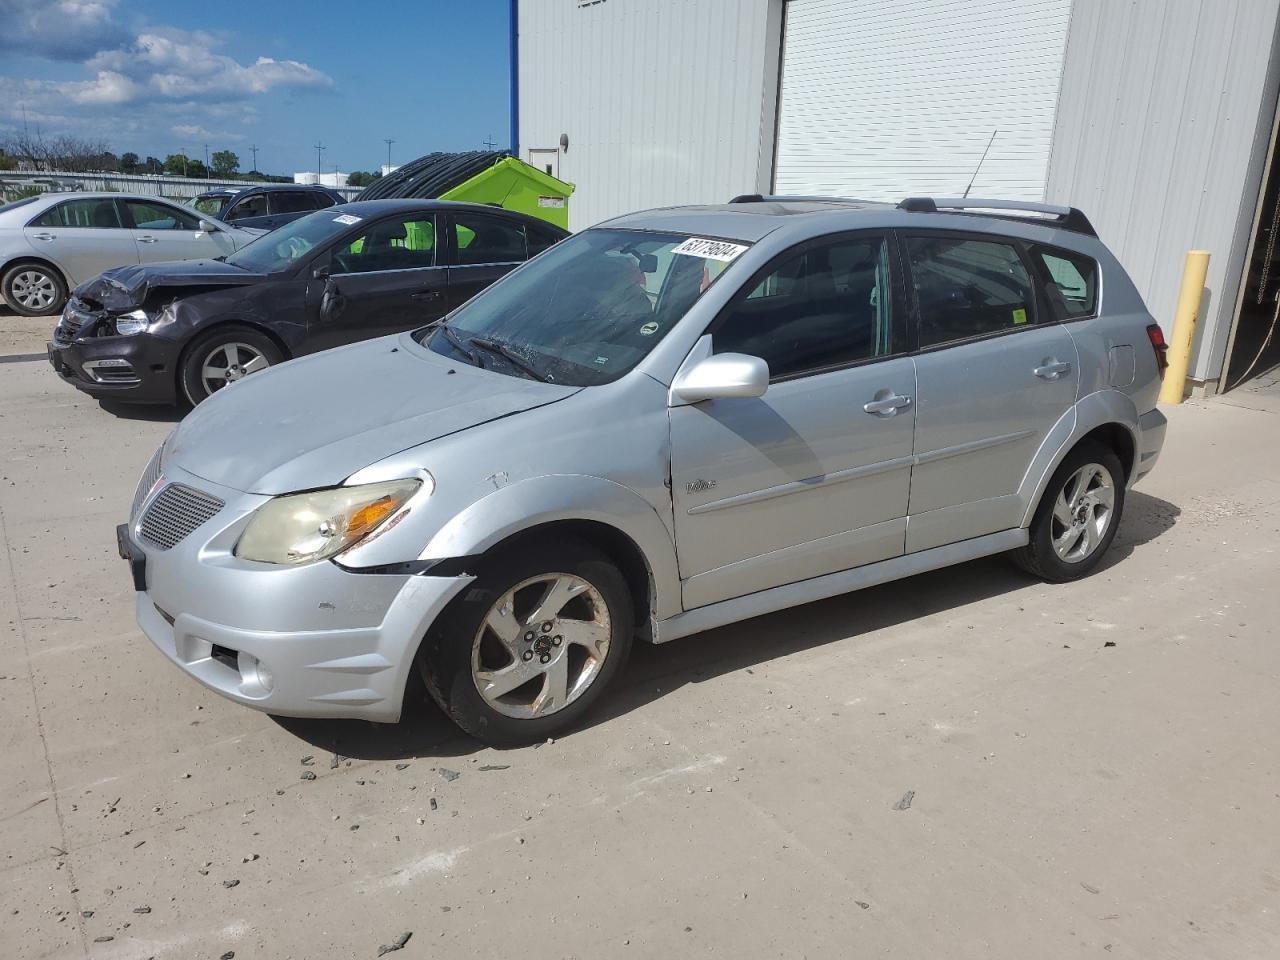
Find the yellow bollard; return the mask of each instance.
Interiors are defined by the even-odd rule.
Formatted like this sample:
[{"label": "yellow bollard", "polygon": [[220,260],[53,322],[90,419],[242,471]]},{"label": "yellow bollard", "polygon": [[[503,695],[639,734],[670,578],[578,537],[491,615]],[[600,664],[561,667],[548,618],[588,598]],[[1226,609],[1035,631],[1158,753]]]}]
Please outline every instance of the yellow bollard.
[{"label": "yellow bollard", "polygon": [[1196,323],[1211,253],[1203,250],[1191,250],[1186,254],[1180,292],[1167,354],[1168,367],[1165,372],[1159,398],[1160,402],[1170,404],[1180,404],[1183,400],[1192,345],[1194,340]]}]

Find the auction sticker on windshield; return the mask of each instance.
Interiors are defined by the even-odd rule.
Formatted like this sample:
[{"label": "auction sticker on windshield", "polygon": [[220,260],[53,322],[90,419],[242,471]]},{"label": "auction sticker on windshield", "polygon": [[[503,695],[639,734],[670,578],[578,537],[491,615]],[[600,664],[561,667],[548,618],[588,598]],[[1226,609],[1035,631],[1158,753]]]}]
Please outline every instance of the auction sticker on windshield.
[{"label": "auction sticker on windshield", "polygon": [[729,262],[747,250],[748,246],[722,241],[691,237],[673,249],[673,254],[680,254],[724,262]]},{"label": "auction sticker on windshield", "polygon": [[343,214],[333,218],[333,222],[340,223],[346,225],[351,225],[360,222],[362,218],[361,217],[349,214]]}]

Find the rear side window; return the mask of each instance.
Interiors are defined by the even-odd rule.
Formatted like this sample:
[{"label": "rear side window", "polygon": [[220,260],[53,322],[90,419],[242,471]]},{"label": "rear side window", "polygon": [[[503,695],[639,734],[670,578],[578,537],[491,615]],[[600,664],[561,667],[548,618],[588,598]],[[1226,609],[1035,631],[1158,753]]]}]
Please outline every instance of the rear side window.
[{"label": "rear side window", "polygon": [[1014,245],[998,242],[938,235],[907,237],[906,244],[919,311],[919,339],[922,348],[1013,330],[1035,322],[1033,285],[1024,263]]},{"label": "rear side window", "polygon": [[548,231],[541,230],[534,227],[527,227],[526,232],[528,255],[530,259],[553,245],[561,239],[561,237]]},{"label": "rear side window", "polygon": [[308,212],[317,208],[317,199],[319,195],[308,191],[280,191],[272,193],[271,204],[274,213],[281,214]]},{"label": "rear side window", "polygon": [[891,305],[887,243],[882,236],[844,238],[815,245],[784,259],[723,315],[712,335],[715,353],[737,352],[759,357],[768,362],[771,378],[781,378],[890,354]]},{"label": "rear side window", "polygon": [[456,263],[460,265],[494,264],[524,261],[527,257],[523,226],[492,217],[461,214],[454,217],[453,222]]},{"label": "rear side window", "polygon": [[69,201],[53,207],[34,221],[33,225],[45,227],[95,228],[118,228],[122,226],[115,201],[111,199],[83,199]]},{"label": "rear side window", "polygon": [[333,206],[337,201],[327,194],[319,192],[312,192],[310,197],[315,209],[323,209]]},{"label": "rear side window", "polygon": [[1048,305],[1057,320],[1062,321],[1092,316],[1096,312],[1098,267],[1096,261],[1086,256],[1065,250],[1040,247],[1033,247],[1033,253],[1037,267],[1044,266],[1043,281]]}]

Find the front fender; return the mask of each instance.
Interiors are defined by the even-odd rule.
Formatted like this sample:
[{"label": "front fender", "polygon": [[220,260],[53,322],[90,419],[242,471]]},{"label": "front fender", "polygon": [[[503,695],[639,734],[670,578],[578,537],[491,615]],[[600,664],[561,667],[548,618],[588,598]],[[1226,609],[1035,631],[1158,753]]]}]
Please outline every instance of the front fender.
[{"label": "front fender", "polygon": [[[1019,492],[1025,506],[1022,527],[1028,526],[1043,493],[1054,472],[1069,452],[1084,436],[1101,426],[1116,424],[1128,430],[1134,442],[1135,457],[1141,448],[1138,411],[1132,399],[1119,390],[1101,390],[1082,398],[1051,428],[1024,477]],[[1126,464],[1130,478],[1134,476],[1136,463]]]},{"label": "front fender", "polygon": [[573,474],[540,476],[501,487],[458,513],[436,532],[418,558],[425,561],[483,554],[508,537],[544,524],[567,520],[592,521],[609,526],[631,538],[643,556],[653,584],[653,609],[659,619],[680,612],[680,594],[674,544],[665,524],[652,505],[632,489],[601,477]]}]

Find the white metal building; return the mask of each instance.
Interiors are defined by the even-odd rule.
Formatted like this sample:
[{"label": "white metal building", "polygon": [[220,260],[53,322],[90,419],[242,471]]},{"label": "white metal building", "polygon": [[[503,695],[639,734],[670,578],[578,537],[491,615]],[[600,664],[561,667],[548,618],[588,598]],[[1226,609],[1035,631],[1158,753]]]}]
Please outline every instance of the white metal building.
[{"label": "white metal building", "polygon": [[1169,331],[1185,250],[1207,248],[1212,256],[1193,375],[1210,392],[1242,373],[1275,315],[1280,252],[1274,243],[1280,175],[1270,176],[1280,72],[1280,0],[513,0],[513,137],[519,156],[577,186],[570,210],[573,230],[634,208],[721,201],[740,193],[819,194],[896,201],[907,195],[956,196],[970,185],[972,196],[1046,200],[1081,206],[1132,275],[1152,311]]}]

